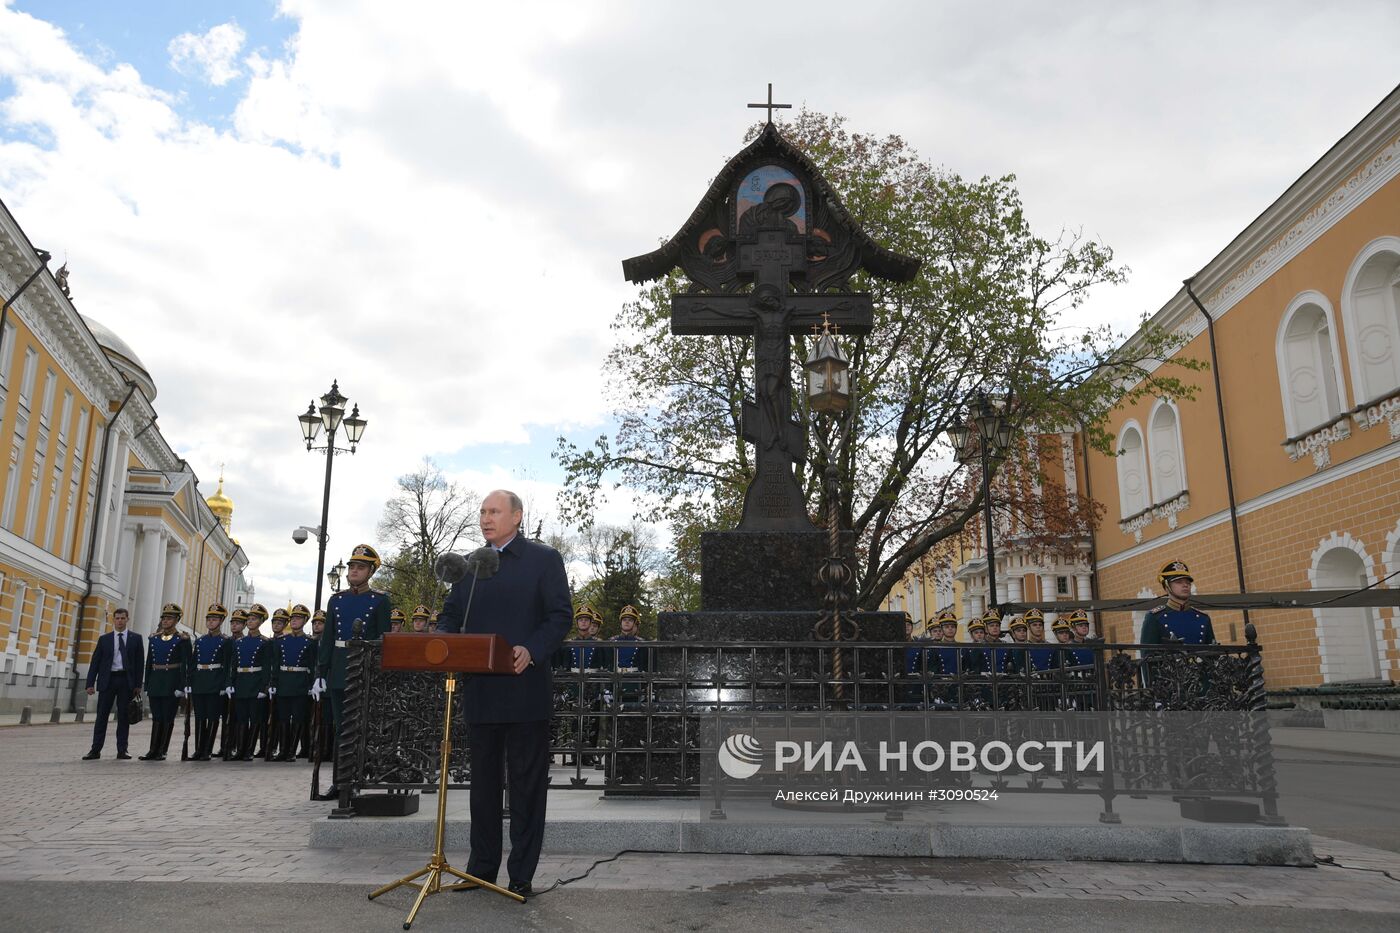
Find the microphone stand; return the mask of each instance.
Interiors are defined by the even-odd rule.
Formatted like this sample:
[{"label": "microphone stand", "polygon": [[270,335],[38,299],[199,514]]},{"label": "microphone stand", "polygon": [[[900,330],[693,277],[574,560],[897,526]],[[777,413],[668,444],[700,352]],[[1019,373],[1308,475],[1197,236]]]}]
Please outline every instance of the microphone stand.
[{"label": "microphone stand", "polygon": [[[451,748],[451,721],[453,698],[457,691],[457,671],[446,673],[442,734],[440,750],[434,851],[427,865],[411,874],[382,886],[369,894],[368,899],[372,900],[401,886],[417,887],[418,893],[403,925],[404,930],[409,930],[427,896],[446,891],[482,888],[495,892],[519,903],[525,902],[524,896],[451,866],[445,856],[445,821]],[[473,577],[462,625],[465,626],[480,569],[479,563]],[[458,879],[456,883],[443,884],[444,875]]]}]

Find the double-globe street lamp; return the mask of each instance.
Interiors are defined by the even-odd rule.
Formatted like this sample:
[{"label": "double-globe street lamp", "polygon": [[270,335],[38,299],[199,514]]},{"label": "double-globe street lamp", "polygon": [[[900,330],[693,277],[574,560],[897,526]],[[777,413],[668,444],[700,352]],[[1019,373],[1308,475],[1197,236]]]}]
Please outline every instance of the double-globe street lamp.
[{"label": "double-globe street lamp", "polygon": [[986,540],[989,608],[999,610],[995,572],[995,561],[990,476],[993,463],[999,462],[1007,456],[1013,436],[1013,429],[1005,413],[1005,401],[995,401],[979,388],[969,407],[968,416],[965,421],[960,414],[946,433],[960,463],[965,464],[980,460],[984,526]]},{"label": "double-globe street lamp", "polygon": [[[335,380],[329,391],[321,397],[319,410],[314,400],[308,406],[307,411],[298,418],[308,451],[325,450],[326,458],[322,513],[318,538],[318,560],[314,608],[318,610],[322,607],[322,587],[325,576],[325,557],[328,534],[328,514],[333,461],[336,453],[355,452],[368,421],[359,416],[358,404],[348,417],[345,416],[345,405],[348,399],[341,395]],[[335,443],[337,432],[343,425],[349,448],[337,448]],[[326,430],[326,443],[322,446],[314,446],[322,428]]]},{"label": "double-globe street lamp", "polygon": [[340,584],[347,568],[343,561],[339,561],[336,566],[332,567],[326,574],[326,578],[330,585],[332,593],[338,592],[341,588]]}]

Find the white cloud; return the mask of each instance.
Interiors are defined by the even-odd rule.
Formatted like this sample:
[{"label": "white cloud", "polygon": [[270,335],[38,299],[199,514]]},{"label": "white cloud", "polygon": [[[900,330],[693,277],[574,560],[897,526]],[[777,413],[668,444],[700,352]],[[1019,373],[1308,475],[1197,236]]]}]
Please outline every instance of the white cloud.
[{"label": "white cloud", "polygon": [[246,40],[246,32],[233,21],[213,27],[203,34],[184,33],[173,38],[167,46],[171,67],[180,74],[197,76],[214,86],[224,86],[242,74],[237,58]]},{"label": "white cloud", "polygon": [[[52,25],[0,3],[0,195],[36,243],[69,259],[78,308],[120,333],[149,366],[159,389],[160,428],[211,488],[224,462],[235,527],[266,599],[310,599],[316,554],[290,542],[290,528],[319,523],[324,457],[303,450],[295,417],[336,378],[370,423],[358,454],[335,460],[329,554],[370,539],[394,480],[428,455],[460,465],[463,481],[502,486],[524,466],[542,461],[560,430],[598,431],[608,410],[599,377],[616,309],[636,291],[621,280],[620,259],[646,251],[682,224],[720,164],[736,151],[768,80],[779,98],[847,114],[854,130],[901,134],[930,159],[972,176],[1018,171],[1032,223],[1051,233],[1063,223],[1103,236],[1134,269],[1133,283],[1084,308],[1080,318],[1134,324],[1139,311],[1155,308],[1393,86],[1394,4],[1343,18],[1280,2],[1252,11],[1210,7],[1211,31],[1197,31],[1202,9],[1066,6],[940,5],[793,7],[778,46],[821,53],[777,55],[734,15],[695,19],[660,4],[393,4],[344,0],[283,0],[298,29],[283,51],[239,56],[243,35],[186,60],[212,81],[239,67],[248,71],[229,130],[190,120],[130,66],[94,61]],[[626,521],[627,495],[620,490],[608,521]],[[552,507],[547,476],[536,495]]]}]

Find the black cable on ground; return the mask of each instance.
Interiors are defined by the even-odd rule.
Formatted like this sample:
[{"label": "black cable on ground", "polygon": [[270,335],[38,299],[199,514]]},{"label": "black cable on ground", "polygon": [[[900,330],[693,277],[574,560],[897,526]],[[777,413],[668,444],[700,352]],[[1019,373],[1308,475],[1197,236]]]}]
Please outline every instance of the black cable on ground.
[{"label": "black cable on ground", "polygon": [[1400,881],[1400,879],[1385,869],[1348,865],[1337,862],[1334,856],[1326,855],[1317,858],[1317,862],[1331,867],[1335,867],[1341,869],[1375,873],[1379,873],[1393,881]]},{"label": "black cable on ground", "polygon": [[620,851],[613,855],[597,859],[582,873],[566,879],[558,879],[548,887],[532,892],[530,897],[536,897],[550,892],[558,888],[587,878],[595,868],[602,864],[615,861],[628,854],[675,854],[674,852],[662,850],[637,850],[629,849]]}]

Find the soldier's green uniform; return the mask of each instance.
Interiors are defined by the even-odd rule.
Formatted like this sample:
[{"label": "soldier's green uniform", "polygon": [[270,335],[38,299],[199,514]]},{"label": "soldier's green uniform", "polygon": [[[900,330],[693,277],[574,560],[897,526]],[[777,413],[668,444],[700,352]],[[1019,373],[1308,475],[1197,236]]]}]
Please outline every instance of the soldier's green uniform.
[{"label": "soldier's green uniform", "polygon": [[[215,628],[195,640],[190,654],[190,691],[196,723],[196,749],[191,761],[211,761],[214,741],[225,702],[224,690],[228,682],[228,671],[232,656],[232,641]],[[217,619],[221,625],[228,613],[223,605],[214,602],[206,610],[206,620]]]},{"label": "soldier's green uniform", "polygon": [[236,645],[244,636],[247,620],[247,611],[238,607],[229,616],[230,628],[228,670],[222,690],[224,695],[223,706],[223,720],[218,757],[225,761],[232,760],[238,750],[233,734],[235,718],[233,714],[233,688],[227,684],[236,659]]},{"label": "soldier's green uniform", "polygon": [[[269,689],[267,698],[263,702],[260,712],[259,741],[253,757],[270,759],[277,753],[276,742],[280,734],[277,725],[281,717],[275,690]],[[275,667],[280,659],[280,651],[277,646],[286,634],[290,619],[289,612],[281,606],[272,611],[270,622],[272,631],[271,640],[273,644],[273,665],[272,682],[275,682]]]},{"label": "soldier's green uniform", "polygon": [[[269,693],[275,697],[278,719],[278,734],[275,738],[275,745],[280,751],[276,760],[294,761],[298,738],[304,724],[308,721],[309,695],[313,684],[317,647],[311,638],[295,628],[274,641],[274,662]],[[291,611],[291,616],[299,616],[304,620],[310,613],[305,606],[298,604]]]},{"label": "soldier's green uniform", "polygon": [[[327,602],[327,622],[320,640],[317,663],[318,678],[313,688],[313,696],[318,698],[323,690],[331,694],[332,734],[338,737],[338,729],[341,722],[347,669],[348,643],[355,635],[355,622],[361,622],[360,638],[367,640],[377,640],[390,629],[392,607],[388,594],[371,589],[367,580],[360,589],[346,588],[333,594]],[[353,550],[346,563],[367,565],[372,576],[381,564],[376,549],[367,544],[359,544]],[[334,799],[340,791],[333,782],[331,787],[321,795],[323,799]]]},{"label": "soldier's green uniform", "polygon": [[[179,699],[183,696],[188,683],[190,648],[188,637],[173,630],[182,615],[182,608],[174,603],[167,603],[161,610],[161,631],[151,636],[148,642],[144,686],[150,702],[152,725],[151,745],[147,754],[138,758],[144,761],[163,761],[172,736]],[[167,619],[174,620],[167,630],[165,625]]]},{"label": "soldier's green uniform", "polygon": [[260,604],[254,604],[248,609],[249,631],[235,642],[233,662],[230,668],[228,687],[234,702],[234,756],[240,760],[252,760],[254,743],[261,728],[265,724],[267,689],[270,684],[272,666],[274,662],[272,641],[257,632],[257,628],[267,616],[267,610]]}]

